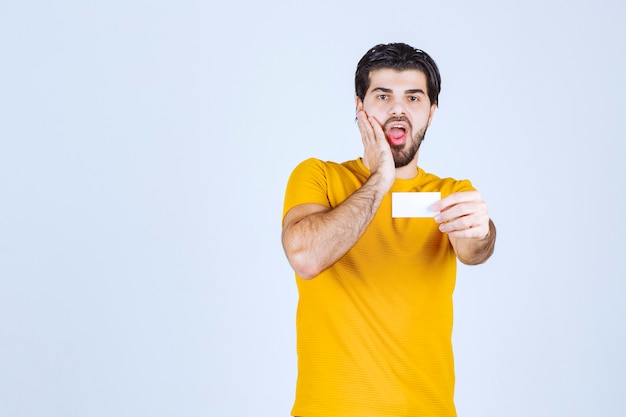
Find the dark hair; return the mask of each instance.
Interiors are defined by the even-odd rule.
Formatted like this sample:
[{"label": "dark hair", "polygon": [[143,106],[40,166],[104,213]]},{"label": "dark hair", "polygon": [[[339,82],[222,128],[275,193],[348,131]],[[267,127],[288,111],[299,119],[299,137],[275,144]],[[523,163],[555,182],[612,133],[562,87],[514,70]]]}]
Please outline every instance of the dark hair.
[{"label": "dark hair", "polygon": [[363,100],[366,93],[370,85],[370,73],[376,70],[390,68],[398,71],[409,70],[417,70],[422,72],[426,76],[427,82],[427,91],[431,104],[438,104],[438,96],[441,89],[441,77],[437,66],[433,59],[425,52],[404,43],[391,43],[387,44],[380,44],[372,48],[362,57],[357,66],[355,77],[355,88],[356,96]]}]

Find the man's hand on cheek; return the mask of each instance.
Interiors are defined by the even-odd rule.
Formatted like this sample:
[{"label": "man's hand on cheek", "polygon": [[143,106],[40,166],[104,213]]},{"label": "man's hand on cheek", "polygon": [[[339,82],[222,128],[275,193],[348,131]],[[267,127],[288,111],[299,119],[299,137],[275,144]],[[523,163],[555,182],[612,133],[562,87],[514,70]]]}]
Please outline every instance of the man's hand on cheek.
[{"label": "man's hand on cheek", "polygon": [[369,116],[362,110],[357,111],[357,120],[364,147],[364,162],[367,168],[373,173],[379,172],[390,179],[395,177],[395,165],[390,147],[381,126],[375,118]]}]

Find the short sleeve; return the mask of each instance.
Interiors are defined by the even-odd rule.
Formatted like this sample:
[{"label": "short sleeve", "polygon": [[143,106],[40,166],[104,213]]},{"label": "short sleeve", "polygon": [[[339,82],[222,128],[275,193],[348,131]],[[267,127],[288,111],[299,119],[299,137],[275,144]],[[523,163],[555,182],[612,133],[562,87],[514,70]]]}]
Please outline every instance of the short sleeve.
[{"label": "short sleeve", "polygon": [[283,219],[289,210],[296,206],[303,204],[320,204],[329,207],[331,206],[328,197],[328,192],[326,168],[325,163],[319,159],[311,158],[302,162],[293,170],[288,181],[285,194],[283,214]]}]

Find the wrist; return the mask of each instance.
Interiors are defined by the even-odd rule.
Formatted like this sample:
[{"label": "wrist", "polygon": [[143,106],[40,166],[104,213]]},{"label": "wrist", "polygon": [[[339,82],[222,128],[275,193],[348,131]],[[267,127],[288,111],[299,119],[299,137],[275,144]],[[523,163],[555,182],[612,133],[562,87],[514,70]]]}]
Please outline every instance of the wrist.
[{"label": "wrist", "polygon": [[378,185],[385,187],[385,193],[389,189],[395,180],[395,170],[389,173],[379,170],[378,170],[371,173],[369,180]]}]

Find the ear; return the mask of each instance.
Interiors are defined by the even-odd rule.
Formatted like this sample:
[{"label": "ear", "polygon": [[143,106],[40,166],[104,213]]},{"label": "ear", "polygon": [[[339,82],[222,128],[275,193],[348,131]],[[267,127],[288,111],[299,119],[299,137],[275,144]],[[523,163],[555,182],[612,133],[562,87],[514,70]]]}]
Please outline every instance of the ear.
[{"label": "ear", "polygon": [[357,95],[356,100],[356,110],[357,112],[363,110],[363,102]]},{"label": "ear", "polygon": [[438,106],[436,105],[438,104],[432,104],[430,108],[429,116],[428,121],[428,125],[426,126],[430,127],[431,122],[435,112]]}]

